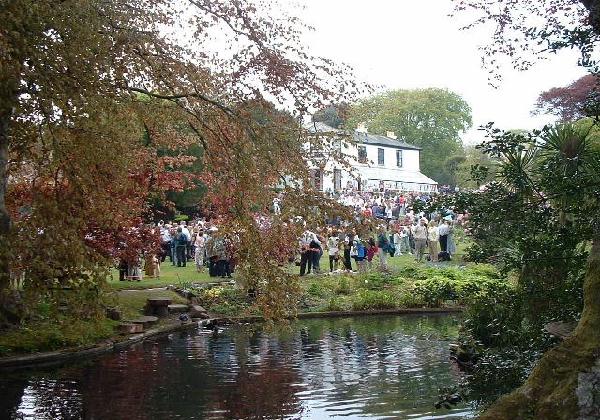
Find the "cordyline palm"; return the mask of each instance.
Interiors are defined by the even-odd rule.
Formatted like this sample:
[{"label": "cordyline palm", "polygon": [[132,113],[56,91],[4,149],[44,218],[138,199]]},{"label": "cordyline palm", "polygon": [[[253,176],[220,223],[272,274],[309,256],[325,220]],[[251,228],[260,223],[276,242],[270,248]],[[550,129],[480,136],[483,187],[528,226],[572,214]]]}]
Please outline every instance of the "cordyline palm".
[{"label": "cordyline palm", "polygon": [[588,215],[589,207],[597,207],[597,203],[594,197],[600,185],[600,153],[596,145],[597,141],[593,134],[595,126],[585,127],[573,124],[562,124],[544,130],[541,136],[542,142],[539,146],[539,157],[536,170],[541,188],[545,191],[552,205],[556,207],[560,215],[560,223],[563,227],[568,219],[576,213],[580,213],[585,209],[584,217]]},{"label": "cordyline palm", "polygon": [[536,161],[537,151],[534,147],[528,148],[520,147],[516,149],[506,151],[503,155],[503,164],[501,165],[498,177],[501,184],[511,191],[520,195],[525,198],[533,196],[537,191],[535,184],[532,178],[535,161]]}]

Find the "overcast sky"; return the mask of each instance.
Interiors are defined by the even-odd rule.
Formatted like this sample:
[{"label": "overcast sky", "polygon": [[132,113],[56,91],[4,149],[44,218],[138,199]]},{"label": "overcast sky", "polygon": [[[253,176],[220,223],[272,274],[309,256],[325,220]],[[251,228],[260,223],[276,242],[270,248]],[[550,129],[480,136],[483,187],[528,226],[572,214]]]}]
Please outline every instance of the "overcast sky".
[{"label": "overcast sky", "polygon": [[[566,85],[585,74],[576,64],[577,56],[574,52],[566,51],[539,63],[526,72],[519,72],[507,67],[502,71],[504,80],[496,90],[488,84],[488,70],[481,67],[481,53],[477,48],[486,41],[487,33],[486,28],[464,31],[460,31],[461,21],[447,17],[452,9],[452,0],[295,0],[306,8],[301,13],[306,23],[315,27],[315,31],[306,37],[311,53],[349,64],[354,68],[359,79],[388,88],[415,88],[434,87],[447,88],[461,95],[472,107],[474,128],[462,138],[468,143],[480,141],[482,136],[475,128],[493,120],[499,128],[512,129],[520,128],[527,129],[538,128],[555,119],[547,116],[530,116],[538,94],[552,87]],[[463,23],[470,18],[465,15]]]}]

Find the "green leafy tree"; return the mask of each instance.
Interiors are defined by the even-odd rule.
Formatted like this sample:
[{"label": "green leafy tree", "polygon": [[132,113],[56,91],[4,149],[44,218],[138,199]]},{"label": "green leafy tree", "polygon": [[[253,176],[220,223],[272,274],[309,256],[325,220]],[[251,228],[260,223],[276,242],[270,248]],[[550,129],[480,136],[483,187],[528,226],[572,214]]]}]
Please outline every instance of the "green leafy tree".
[{"label": "green leafy tree", "polygon": [[453,184],[452,169],[445,164],[448,156],[462,153],[462,143],[459,135],[472,126],[471,108],[460,96],[446,89],[430,88],[410,90],[390,90],[363,100],[353,105],[349,113],[348,128],[356,128],[359,123],[365,122],[370,132],[383,135],[388,131],[393,131],[399,139],[422,148],[421,157],[421,171],[441,184]]},{"label": "green leafy tree", "polygon": [[317,122],[321,122],[326,124],[334,128],[340,128],[346,124],[348,113],[350,107],[347,103],[343,103],[338,105],[329,105],[314,113],[312,117],[312,121]]},{"label": "green leafy tree", "polygon": [[[568,226],[573,221],[569,228],[588,230],[586,245],[590,251],[586,266],[583,288],[577,289],[583,292],[583,308],[576,330],[559,345],[544,355],[521,387],[493,404],[480,418],[486,419],[507,419],[522,418],[551,419],[596,418],[598,413],[598,402],[592,395],[582,395],[587,403],[580,406],[575,390],[583,373],[590,371],[597,362],[600,346],[600,236],[598,180],[598,172],[589,172],[595,165],[580,165],[578,150],[589,156],[590,152],[598,149],[595,130],[575,130],[581,134],[574,136],[568,133],[569,129],[547,143],[547,150],[540,150],[541,161],[546,163],[545,185],[551,185],[555,196],[543,190],[540,199],[545,196],[547,209],[561,209],[557,218],[559,226]],[[455,6],[457,12],[467,11],[472,23],[468,27],[482,24],[494,26],[494,31],[483,50],[484,58],[492,78],[499,80],[498,70],[501,56],[509,59],[513,67],[520,69],[529,68],[537,60],[565,48],[578,50],[580,54],[579,64],[589,69],[591,73],[597,75],[600,69],[597,57],[597,46],[600,39],[600,6],[597,0],[546,0],[537,2],[473,0],[459,0]],[[531,179],[523,169],[519,181]],[[562,161],[557,168],[553,160],[558,158]],[[564,176],[575,171],[576,176]],[[581,186],[583,191],[572,191]],[[533,236],[528,232],[523,237]]]},{"label": "green leafy tree", "polygon": [[457,155],[448,159],[447,164],[455,164],[454,174],[455,184],[462,189],[476,189],[495,179],[496,169],[499,162],[483,152],[481,149],[475,146],[467,146],[464,150],[464,155]]},{"label": "green leafy tree", "polygon": [[[505,270],[517,272],[517,293],[512,296],[494,296],[471,309],[467,326],[479,341],[511,349],[513,356],[530,364],[539,361],[525,385],[493,407],[483,418],[520,418],[533,410],[539,418],[567,418],[563,414],[576,412],[577,406],[574,389],[578,373],[591,367],[595,362],[600,345],[597,330],[600,320],[597,298],[600,288],[600,225],[597,218],[600,213],[600,152],[598,130],[590,119],[574,124],[557,125],[528,133],[500,131],[491,125],[487,127],[490,140],[481,146],[482,151],[499,161],[496,177],[482,191],[466,192],[453,197],[454,205],[469,212],[468,228],[474,243],[467,254],[475,261],[491,261],[501,264]],[[551,350],[539,359],[543,351],[548,349],[550,344],[541,334],[544,323],[555,321],[579,321],[574,334],[555,350]],[[560,416],[548,416],[559,408],[555,399],[542,399],[561,387]],[[547,377],[553,366],[561,366],[560,376]],[[535,395],[530,397],[525,392],[535,386]],[[493,319],[481,315],[494,312]],[[485,329],[479,324],[485,319]],[[512,409],[519,407],[518,415]]]}]

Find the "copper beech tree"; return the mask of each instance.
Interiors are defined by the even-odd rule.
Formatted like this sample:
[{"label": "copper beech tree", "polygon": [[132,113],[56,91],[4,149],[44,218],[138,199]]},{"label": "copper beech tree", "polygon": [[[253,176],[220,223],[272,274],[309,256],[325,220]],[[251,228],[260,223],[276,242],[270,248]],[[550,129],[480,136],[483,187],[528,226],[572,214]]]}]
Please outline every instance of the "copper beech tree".
[{"label": "copper beech tree", "polygon": [[572,121],[587,116],[596,117],[599,113],[598,107],[600,103],[598,77],[593,74],[588,74],[573,82],[569,85],[564,87],[554,87],[540,94],[536,103],[535,113],[549,113],[557,116],[564,122]]},{"label": "copper beech tree", "polygon": [[[304,140],[299,123],[303,115],[327,102],[348,100],[357,88],[347,68],[306,53],[300,40],[304,26],[297,18],[278,12],[272,1],[212,0],[0,0],[0,159],[0,238],[1,242],[0,320],[13,322],[41,298],[57,305],[65,288],[86,302],[97,301],[117,248],[145,218],[150,198],[186,188],[187,183],[201,178],[207,186],[207,200],[236,244],[241,273],[246,282],[258,288],[267,316],[277,317],[289,314],[295,288],[293,280],[282,267],[304,225],[337,209],[311,190],[302,145]],[[272,200],[276,185],[282,188],[285,213],[268,223],[260,222]],[[197,174],[182,170],[196,159],[182,152],[198,142],[202,146],[204,171]],[[26,305],[17,305],[15,289],[21,289]],[[168,155],[157,150],[172,150]]]}]

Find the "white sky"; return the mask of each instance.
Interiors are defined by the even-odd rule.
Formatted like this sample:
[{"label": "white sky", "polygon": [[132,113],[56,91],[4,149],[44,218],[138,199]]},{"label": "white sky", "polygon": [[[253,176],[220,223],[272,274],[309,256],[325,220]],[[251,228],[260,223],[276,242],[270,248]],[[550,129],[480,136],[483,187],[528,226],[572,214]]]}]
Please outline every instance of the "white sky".
[{"label": "white sky", "polygon": [[461,95],[472,108],[474,129],[462,136],[465,143],[481,142],[482,135],[476,128],[493,120],[500,129],[529,129],[538,128],[555,119],[549,116],[530,116],[539,93],[552,87],[566,85],[585,74],[584,69],[577,67],[577,53],[565,50],[548,60],[539,62],[527,72],[519,72],[507,66],[502,71],[503,81],[496,90],[488,84],[488,70],[481,67],[481,53],[477,48],[486,42],[487,32],[484,28],[464,31],[458,29],[470,19],[468,15],[463,22],[447,17],[452,9],[452,0],[295,0],[306,8],[300,13],[304,21],[316,29],[307,36],[308,49],[311,53],[349,64],[354,68],[359,79],[375,85],[382,85],[387,89],[436,87],[447,88]]}]

